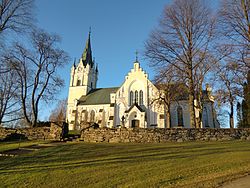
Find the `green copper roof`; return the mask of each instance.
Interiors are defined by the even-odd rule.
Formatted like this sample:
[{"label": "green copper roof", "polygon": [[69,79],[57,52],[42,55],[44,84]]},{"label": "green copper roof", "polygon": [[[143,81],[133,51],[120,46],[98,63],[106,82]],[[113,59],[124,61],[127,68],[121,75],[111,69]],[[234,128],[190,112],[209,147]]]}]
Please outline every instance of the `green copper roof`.
[{"label": "green copper roof", "polygon": [[86,60],[88,51],[91,50],[90,40],[90,36],[89,36],[87,41],[86,42],[85,48],[83,54],[82,55],[82,59],[85,60]]},{"label": "green copper roof", "polygon": [[86,66],[87,64],[91,64],[89,65],[93,66],[92,55],[91,47],[90,36],[90,31],[89,33],[88,40],[87,40],[85,48],[82,55],[82,58],[84,66]]},{"label": "green copper roof", "polygon": [[79,105],[91,105],[106,104],[110,104],[110,95],[111,93],[115,93],[118,89],[118,87],[113,87],[115,88],[100,88],[91,90],[86,96],[82,96],[79,100]]}]

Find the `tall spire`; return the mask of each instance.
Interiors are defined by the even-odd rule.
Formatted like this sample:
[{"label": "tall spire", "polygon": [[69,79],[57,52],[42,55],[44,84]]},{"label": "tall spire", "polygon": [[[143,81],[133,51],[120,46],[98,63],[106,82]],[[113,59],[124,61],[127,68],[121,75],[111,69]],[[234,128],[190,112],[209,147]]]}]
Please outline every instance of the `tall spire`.
[{"label": "tall spire", "polygon": [[76,58],[74,58],[74,62],[73,65],[75,69],[76,67]]},{"label": "tall spire", "polygon": [[88,37],[84,51],[82,55],[82,58],[84,66],[88,65],[87,64],[91,65],[92,68],[93,64],[92,57],[91,42],[90,40],[91,34],[91,26],[89,32]]}]

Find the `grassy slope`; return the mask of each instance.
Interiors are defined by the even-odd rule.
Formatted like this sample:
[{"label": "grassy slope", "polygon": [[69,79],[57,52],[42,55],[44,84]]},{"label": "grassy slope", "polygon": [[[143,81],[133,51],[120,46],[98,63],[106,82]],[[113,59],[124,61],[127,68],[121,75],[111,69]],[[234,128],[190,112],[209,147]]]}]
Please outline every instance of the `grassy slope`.
[{"label": "grassy slope", "polygon": [[[104,144],[72,143],[60,145],[53,147],[39,150],[29,154],[13,158],[5,158],[0,160],[0,181],[2,186],[13,187],[116,187],[114,186],[123,187],[211,187],[225,181],[235,177],[243,173],[250,172],[250,142],[231,141],[231,142],[202,142],[154,144]],[[0,152],[2,146],[0,142]]]},{"label": "grassy slope", "polygon": [[45,141],[41,142],[42,141],[23,141],[19,143],[19,141],[12,141],[8,142],[0,142],[0,152],[7,151],[7,150],[16,149],[20,146],[21,147],[25,147],[36,144],[41,143],[46,143]]}]

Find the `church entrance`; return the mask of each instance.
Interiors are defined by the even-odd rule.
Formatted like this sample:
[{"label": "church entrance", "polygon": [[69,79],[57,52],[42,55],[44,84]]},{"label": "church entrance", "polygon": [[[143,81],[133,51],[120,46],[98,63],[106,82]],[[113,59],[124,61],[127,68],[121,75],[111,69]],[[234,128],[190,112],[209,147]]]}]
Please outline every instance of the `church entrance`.
[{"label": "church entrance", "polygon": [[134,128],[139,128],[139,125],[140,121],[138,120],[132,120],[132,122],[131,127]]}]

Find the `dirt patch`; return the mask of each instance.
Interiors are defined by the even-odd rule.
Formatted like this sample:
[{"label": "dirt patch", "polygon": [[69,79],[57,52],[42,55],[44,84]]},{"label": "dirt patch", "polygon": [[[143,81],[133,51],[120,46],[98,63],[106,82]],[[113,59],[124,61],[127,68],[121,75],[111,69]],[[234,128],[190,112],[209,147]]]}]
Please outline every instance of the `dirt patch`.
[{"label": "dirt patch", "polygon": [[221,188],[249,188],[250,186],[250,175],[243,177],[233,181],[225,184],[226,185],[221,186]]},{"label": "dirt patch", "polygon": [[40,145],[33,145],[25,147],[19,148],[21,149],[25,149],[36,150],[45,148],[52,147],[52,145],[44,145],[46,144],[42,145],[38,144]]},{"label": "dirt patch", "polygon": [[0,157],[14,157],[20,155],[27,154],[37,150],[45,148],[52,147],[52,145],[48,145],[46,144],[40,145],[40,144],[38,145],[33,145],[24,147],[16,148],[18,149],[13,149],[1,152],[0,155]]},{"label": "dirt patch", "polygon": [[13,157],[19,155],[26,154],[32,152],[33,150],[24,149],[20,148],[21,149],[13,149],[5,151],[0,153],[0,156],[7,157]]}]

